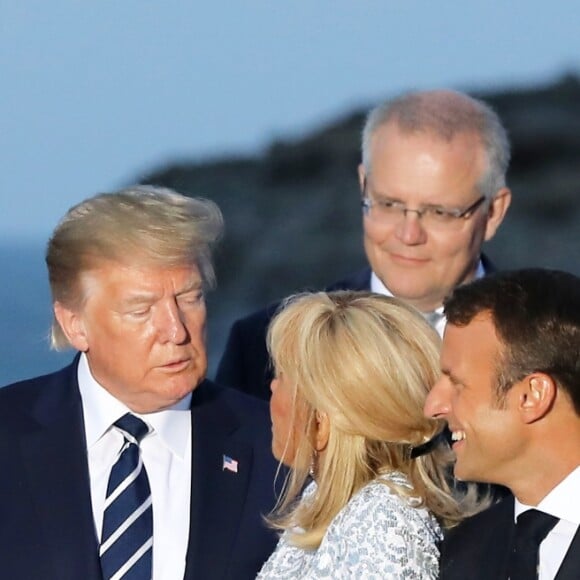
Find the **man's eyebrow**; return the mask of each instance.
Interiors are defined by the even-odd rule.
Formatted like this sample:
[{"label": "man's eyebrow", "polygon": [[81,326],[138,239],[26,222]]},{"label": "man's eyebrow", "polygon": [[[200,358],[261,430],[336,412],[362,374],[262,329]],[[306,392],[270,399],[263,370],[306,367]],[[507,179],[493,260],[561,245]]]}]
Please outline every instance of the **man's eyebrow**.
[{"label": "man's eyebrow", "polygon": [[191,282],[178,292],[177,291],[176,296],[180,296],[194,291],[198,291],[202,289],[203,285],[202,281],[199,279]]},{"label": "man's eyebrow", "polygon": [[130,305],[135,304],[148,303],[154,301],[156,297],[154,293],[148,292],[141,292],[143,293],[134,294],[130,296],[123,299],[123,303]]}]

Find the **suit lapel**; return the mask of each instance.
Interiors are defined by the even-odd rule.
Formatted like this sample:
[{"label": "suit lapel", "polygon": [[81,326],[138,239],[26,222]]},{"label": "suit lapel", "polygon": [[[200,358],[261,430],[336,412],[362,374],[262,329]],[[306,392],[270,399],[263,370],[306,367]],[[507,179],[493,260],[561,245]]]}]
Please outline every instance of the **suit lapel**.
[{"label": "suit lapel", "polygon": [[101,578],[98,549],[93,519],[81,400],[76,379],[76,363],[50,377],[32,411],[39,427],[23,435],[20,442],[34,509],[38,516],[38,526],[43,532],[57,576],[62,580],[89,579]]},{"label": "suit lapel", "polygon": [[580,576],[580,526],[575,535],[562,563],[554,580],[577,580]]},{"label": "suit lapel", "polygon": [[[190,533],[187,557],[185,579],[202,578],[222,578],[226,576],[230,560],[223,558],[224,554],[232,554],[252,468],[253,452],[251,447],[239,441],[236,435],[239,425],[237,418],[230,407],[219,398],[219,389],[214,389],[210,384],[204,383],[195,390],[192,402],[192,428],[193,442],[191,511],[190,516]],[[237,462],[237,473],[224,468],[224,455]]]}]

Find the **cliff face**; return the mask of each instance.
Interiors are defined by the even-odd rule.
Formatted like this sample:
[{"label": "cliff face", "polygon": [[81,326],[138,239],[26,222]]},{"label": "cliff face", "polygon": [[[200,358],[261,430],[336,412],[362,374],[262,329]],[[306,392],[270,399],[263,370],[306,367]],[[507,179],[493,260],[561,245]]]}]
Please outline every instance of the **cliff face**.
[{"label": "cliff face", "polygon": [[[209,296],[209,343],[212,367],[221,353],[229,326],[235,318],[300,289],[318,289],[366,264],[361,241],[360,197],[356,171],[359,160],[360,133],[367,109],[354,112],[297,140],[275,142],[260,157],[217,160],[201,164],[193,162],[171,165],[146,177],[142,182],[167,186],[183,193],[210,198],[221,207],[226,221],[226,235],[216,253],[218,289]],[[565,269],[580,275],[580,78],[567,76],[551,86],[477,94],[494,107],[507,127],[512,145],[512,159],[508,179],[513,195],[512,207],[498,235],[486,245],[486,252],[500,268],[538,266]]]}]

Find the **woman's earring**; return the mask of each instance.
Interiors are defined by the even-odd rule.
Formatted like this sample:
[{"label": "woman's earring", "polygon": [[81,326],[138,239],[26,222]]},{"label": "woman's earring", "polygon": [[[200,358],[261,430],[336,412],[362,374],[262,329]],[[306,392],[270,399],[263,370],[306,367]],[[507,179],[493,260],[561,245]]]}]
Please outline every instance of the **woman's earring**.
[{"label": "woman's earring", "polygon": [[311,457],[309,469],[309,474],[312,479],[315,480],[316,476],[317,467],[318,461],[318,452],[314,449],[312,454]]}]

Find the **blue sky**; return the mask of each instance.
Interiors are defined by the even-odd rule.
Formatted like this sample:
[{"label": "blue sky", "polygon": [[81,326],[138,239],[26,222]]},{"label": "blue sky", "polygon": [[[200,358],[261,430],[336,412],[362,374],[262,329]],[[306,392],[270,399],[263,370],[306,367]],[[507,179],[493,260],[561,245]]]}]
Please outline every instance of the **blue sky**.
[{"label": "blue sky", "polygon": [[0,160],[0,239],[19,237],[45,239],[67,207],[97,192],[115,189],[172,160],[199,159],[221,154],[257,152],[274,138],[297,136],[357,106],[367,106],[400,90],[443,86],[485,89],[550,81],[566,71],[580,71],[580,5],[577,0],[531,1],[421,1],[261,0],[198,2],[182,0],[0,0]]}]

